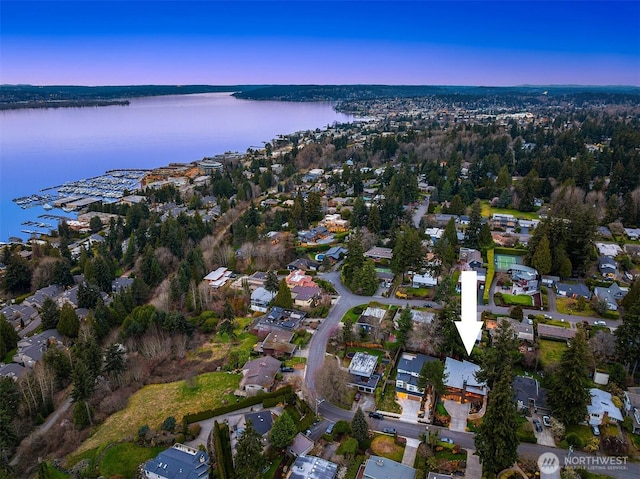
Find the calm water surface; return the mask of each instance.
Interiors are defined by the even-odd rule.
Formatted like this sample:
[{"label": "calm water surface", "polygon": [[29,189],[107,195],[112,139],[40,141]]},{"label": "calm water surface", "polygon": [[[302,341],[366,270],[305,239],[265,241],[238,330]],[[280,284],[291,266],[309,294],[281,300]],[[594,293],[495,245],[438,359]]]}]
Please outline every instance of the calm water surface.
[{"label": "calm water surface", "polygon": [[[333,111],[330,104],[238,100],[226,93],[155,97],[132,99],[129,106],[16,110],[0,112],[0,242],[11,236],[28,237],[21,230],[23,221],[33,220],[45,212],[40,206],[24,210],[10,200],[14,198],[38,193],[40,189],[58,185],[68,181],[100,175],[109,169],[126,168],[154,168],[173,162],[189,162],[228,151],[245,151],[250,147],[259,147],[279,134],[324,127],[335,122],[349,122],[353,117]],[[60,210],[53,209],[50,213],[70,216]]]}]

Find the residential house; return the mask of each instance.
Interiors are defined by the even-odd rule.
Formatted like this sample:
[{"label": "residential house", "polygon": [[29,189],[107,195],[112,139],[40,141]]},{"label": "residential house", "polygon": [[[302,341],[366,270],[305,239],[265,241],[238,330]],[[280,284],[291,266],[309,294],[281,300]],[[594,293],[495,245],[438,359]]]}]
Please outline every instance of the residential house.
[{"label": "residential house", "polygon": [[550,412],[546,402],[547,397],[546,390],[540,387],[539,383],[535,378],[524,376],[516,376],[512,383],[512,387],[514,394],[514,399],[516,403],[518,411],[526,408],[533,412],[542,413]]},{"label": "residential house", "polygon": [[267,274],[266,272],[256,271],[251,276],[247,277],[247,282],[250,289],[255,289],[261,287],[263,287],[266,280]]},{"label": "residential house", "polygon": [[277,294],[267,290],[263,287],[258,287],[251,295],[250,305],[250,309],[257,312],[267,313],[270,303]]},{"label": "residential house", "polygon": [[285,309],[273,306],[268,312],[260,321],[257,326],[257,329],[270,331],[274,328],[279,328],[287,330],[295,330],[307,314],[302,311]]},{"label": "residential house", "polygon": [[292,289],[297,286],[308,287],[317,287],[317,284],[313,281],[313,277],[310,275],[306,275],[304,271],[300,270],[294,270],[285,278],[285,282],[290,289]]},{"label": "residential house", "polygon": [[616,261],[612,257],[608,256],[600,256],[598,259],[598,268],[603,277],[609,279],[613,280],[617,279],[618,275],[618,265]]},{"label": "residential house", "polygon": [[324,253],[326,258],[327,257],[331,260],[335,261],[339,261],[342,257],[348,253],[348,251],[346,248],[339,246],[335,246],[333,247],[332,247]]},{"label": "residential house", "polygon": [[[40,309],[45,300],[48,298],[55,300],[64,290],[61,286],[57,285],[51,285],[44,288],[37,290],[33,295],[26,298],[22,303],[23,306],[28,306],[33,308]],[[9,318],[5,314],[5,317]]]},{"label": "residential house", "polygon": [[297,433],[293,440],[293,442],[287,447],[287,451],[291,456],[296,457],[305,456],[312,450],[315,445],[314,441],[302,433]]},{"label": "residential house", "polygon": [[413,468],[384,457],[372,455],[367,460],[364,465],[363,479],[415,479],[416,475],[416,470]]},{"label": "residential house", "polygon": [[412,320],[414,323],[425,324],[431,324],[435,318],[435,313],[430,312],[416,309],[411,309]]},{"label": "residential house", "polygon": [[209,476],[209,456],[205,450],[199,450],[177,443],[170,448],[162,452],[152,459],[146,462],[142,469],[142,477],[146,479],[196,479],[200,478],[205,479]]},{"label": "residential house", "polygon": [[14,362],[6,364],[0,363],[0,377],[5,377],[10,378],[14,380],[17,380],[25,374],[26,368],[20,364]]},{"label": "residential house", "polygon": [[251,421],[253,427],[258,434],[263,437],[263,442],[266,438],[266,435],[270,432],[273,426],[273,416],[270,409],[248,413],[243,416],[243,418],[238,425],[238,435],[241,435],[245,428],[247,423]]},{"label": "residential house", "polygon": [[590,388],[591,400],[591,404],[587,406],[587,412],[589,416],[589,420],[588,421],[590,425],[601,425],[606,424],[610,421],[617,422],[622,422],[623,418],[620,409],[613,404],[611,393],[595,388]]},{"label": "residential house", "polygon": [[433,287],[437,286],[438,280],[437,282],[437,277],[432,276],[430,273],[426,272],[422,274],[414,274],[412,280],[412,288],[424,288]]},{"label": "residential house", "polygon": [[541,282],[543,286],[552,287],[554,287],[560,280],[559,276],[543,275],[541,277]]},{"label": "residential house", "polygon": [[444,229],[435,227],[425,228],[425,236],[429,238],[429,239],[433,244],[437,243],[437,241],[441,239],[444,233]]},{"label": "residential house", "polygon": [[417,401],[421,401],[424,395],[425,389],[418,386],[418,382],[422,368],[426,362],[435,361],[438,359],[421,354],[403,353],[397,365],[396,386],[396,397],[400,399],[408,399]]},{"label": "residential house", "polygon": [[342,219],[339,213],[333,214],[327,214],[321,223],[332,233],[338,233],[345,232],[349,230],[349,220]]},{"label": "residential house", "polygon": [[429,472],[427,478],[428,479],[452,479],[453,477],[452,475],[437,473],[433,472]]},{"label": "residential house", "polygon": [[356,352],[350,363],[349,369],[350,377],[349,386],[354,387],[363,392],[373,393],[380,379],[380,375],[376,373],[378,357],[361,352]]},{"label": "residential house", "polygon": [[475,375],[481,370],[480,366],[465,360],[460,361],[447,357],[445,361],[445,373],[446,377],[445,384],[446,391],[444,395],[445,399],[451,399],[459,402],[463,404],[467,402],[474,404],[480,404],[486,399],[487,393],[487,387],[485,383],[477,380]]},{"label": "residential house", "polygon": [[477,250],[471,248],[467,248],[461,247],[459,255],[459,263],[465,263],[471,268],[482,267],[483,262],[481,252]]},{"label": "residential house", "polygon": [[378,247],[374,247],[364,253],[365,256],[371,259],[376,262],[383,260],[391,260],[393,255],[393,250],[390,248]]},{"label": "residential house", "polygon": [[625,226],[624,230],[628,238],[633,241],[638,240],[640,237],[640,228],[626,228]]},{"label": "residential house", "polygon": [[316,272],[321,265],[319,262],[311,260],[307,258],[299,258],[287,264],[286,268],[290,271],[300,270],[305,271],[311,270]]},{"label": "residential house", "polygon": [[572,338],[576,335],[577,330],[573,328],[567,328],[563,327],[544,324],[538,324],[537,327],[538,337],[541,339],[550,339],[554,340],[567,341]]},{"label": "residential house", "polygon": [[613,311],[617,311],[618,307],[618,301],[622,299],[627,294],[628,290],[627,288],[621,288],[617,283],[613,283],[608,287],[594,287],[594,296],[598,298],[601,301],[605,301],[607,305],[607,309]]},{"label": "residential house", "polygon": [[10,305],[5,307],[0,310],[0,314],[3,314],[8,321],[16,328],[20,328],[21,324],[27,324],[38,317],[38,311],[34,307],[23,304],[18,304],[16,305]]},{"label": "residential house", "polygon": [[243,376],[238,387],[248,395],[252,395],[256,394],[260,391],[269,392],[272,388],[274,384],[276,374],[280,371],[281,361],[269,356],[264,356],[248,362],[243,366],[242,371]]},{"label": "residential house", "polygon": [[630,387],[624,393],[624,414],[632,418],[633,424],[632,434],[640,434],[640,387]]},{"label": "residential house", "polygon": [[508,272],[511,276],[514,286],[524,294],[531,294],[535,293],[539,290],[538,271],[534,268],[519,264],[513,264],[509,267]]},{"label": "residential house", "polygon": [[217,289],[225,285],[229,280],[231,278],[232,272],[225,267],[220,267],[214,271],[210,272],[207,276],[204,277],[204,281],[206,281],[211,288]]},{"label": "residential house", "polygon": [[129,288],[133,284],[134,280],[133,278],[116,278],[116,279],[112,281],[112,291],[116,294]]},{"label": "residential house", "polygon": [[[296,445],[297,435],[293,445],[289,447],[290,452],[297,458],[291,467],[288,479],[335,479],[338,471],[338,465],[327,460],[317,457],[304,454],[295,454],[292,449]],[[299,433],[298,436],[306,437]],[[311,440],[304,438],[308,441]]]},{"label": "residential house", "polygon": [[280,358],[286,356],[291,356],[295,353],[297,346],[291,342],[295,332],[276,329],[270,332],[263,341],[256,346],[257,351],[269,356]]},{"label": "residential house", "polygon": [[435,217],[435,221],[438,226],[446,226],[449,222],[452,218],[456,224],[460,221],[457,215],[445,214],[436,214]]},{"label": "residential house", "polygon": [[356,322],[356,327],[363,331],[367,334],[373,333],[379,329],[380,325],[380,318],[373,316],[361,314]]},{"label": "residential house", "polygon": [[556,283],[555,288],[558,296],[566,297],[576,299],[581,296],[588,300],[590,299],[591,295],[589,288],[585,285],[581,283],[576,284],[560,283]]},{"label": "residential house", "polygon": [[48,348],[63,344],[61,335],[55,329],[51,329],[30,337],[22,338],[18,343],[17,353],[13,358],[14,362],[19,363],[27,367],[34,367],[36,363],[40,360]]},{"label": "residential house", "polygon": [[518,221],[513,215],[509,214],[493,214],[490,221],[490,225],[492,229],[499,229],[514,228],[518,225]]}]

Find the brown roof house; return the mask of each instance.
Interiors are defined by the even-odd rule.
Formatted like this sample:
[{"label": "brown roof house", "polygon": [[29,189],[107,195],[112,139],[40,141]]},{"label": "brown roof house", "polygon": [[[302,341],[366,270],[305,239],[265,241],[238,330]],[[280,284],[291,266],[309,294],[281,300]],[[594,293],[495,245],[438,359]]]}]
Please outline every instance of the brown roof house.
[{"label": "brown roof house", "polygon": [[280,371],[281,361],[269,356],[265,356],[248,362],[243,366],[242,371],[243,377],[240,382],[239,387],[246,395],[255,395],[260,391],[269,392],[274,384],[276,374]]}]

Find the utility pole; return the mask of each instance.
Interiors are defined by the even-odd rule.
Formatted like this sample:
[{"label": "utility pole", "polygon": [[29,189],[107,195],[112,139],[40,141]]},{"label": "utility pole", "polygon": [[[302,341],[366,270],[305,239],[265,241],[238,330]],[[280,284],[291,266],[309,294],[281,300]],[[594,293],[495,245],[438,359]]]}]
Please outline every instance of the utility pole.
[{"label": "utility pole", "polygon": [[325,401],[325,399],[321,399],[317,398],[315,400],[315,412],[316,418],[318,415],[318,408],[319,404],[320,404]]}]

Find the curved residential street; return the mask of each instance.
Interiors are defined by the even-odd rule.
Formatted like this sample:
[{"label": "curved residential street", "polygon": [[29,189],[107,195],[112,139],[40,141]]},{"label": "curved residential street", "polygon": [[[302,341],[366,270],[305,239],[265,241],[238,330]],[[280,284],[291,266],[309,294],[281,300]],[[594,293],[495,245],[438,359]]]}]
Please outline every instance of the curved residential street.
[{"label": "curved residential street", "polygon": [[[319,399],[315,392],[315,375],[324,362],[328,340],[331,333],[338,325],[346,312],[355,306],[373,301],[388,304],[424,306],[425,300],[403,300],[394,298],[359,296],[352,294],[341,284],[339,271],[319,274],[319,277],[332,283],[339,296],[329,313],[315,332],[310,342],[305,378],[305,385],[311,407],[315,406],[324,419],[332,421],[344,420],[351,421],[354,411],[345,410],[325,401],[314,403]],[[373,430],[381,430],[386,427],[394,427],[400,436],[418,439],[426,431],[443,430],[439,435],[449,437],[464,448],[474,449],[474,434],[467,432],[457,432],[431,425],[405,422],[388,418],[379,420],[368,419]],[[640,477],[640,464],[629,462],[618,469],[604,469],[602,464],[593,466],[593,471],[609,475],[619,479],[635,479]],[[554,453],[563,461],[567,454],[566,450],[536,444],[522,443],[518,449],[520,455],[536,459],[543,453],[548,452]],[[549,304],[554,306],[554,310],[544,312],[555,319],[562,319],[573,323],[587,321],[592,324],[596,318],[589,317],[561,315],[555,311],[555,301]],[[488,310],[498,313],[508,313],[509,308],[484,305],[478,307],[478,311]],[[572,457],[596,458],[596,456],[578,452],[573,452]],[[324,420],[311,435],[321,435],[320,428],[324,431]],[[527,309],[524,314],[540,314],[540,311]],[[619,321],[607,321],[607,325],[615,327]],[[494,285],[490,285],[493,293]]]}]

